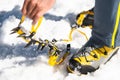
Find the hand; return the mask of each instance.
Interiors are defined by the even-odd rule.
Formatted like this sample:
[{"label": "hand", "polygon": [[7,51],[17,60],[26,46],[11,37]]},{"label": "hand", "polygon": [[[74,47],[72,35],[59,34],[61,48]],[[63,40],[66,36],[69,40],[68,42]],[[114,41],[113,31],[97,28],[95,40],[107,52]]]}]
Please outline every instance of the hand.
[{"label": "hand", "polygon": [[40,17],[44,15],[53,5],[55,2],[55,0],[25,0],[22,8],[22,14],[26,16],[27,16],[33,20],[32,24],[36,24],[36,23]]}]

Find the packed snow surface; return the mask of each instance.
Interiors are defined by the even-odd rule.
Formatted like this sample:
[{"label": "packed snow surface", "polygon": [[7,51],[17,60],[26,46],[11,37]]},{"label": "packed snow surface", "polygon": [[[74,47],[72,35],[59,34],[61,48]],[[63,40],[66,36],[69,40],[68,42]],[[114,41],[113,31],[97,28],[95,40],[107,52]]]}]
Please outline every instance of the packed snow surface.
[{"label": "packed snow surface", "polygon": [[[120,68],[120,51],[105,65],[101,65],[100,70],[99,68],[96,72],[85,75],[83,75],[79,76],[75,74],[67,73],[66,69],[66,65],[68,61],[66,59],[66,63],[64,63],[58,66],[54,67],[48,65],[48,58],[47,54],[48,50],[46,47],[43,51],[37,50],[39,51],[35,51],[37,46],[31,46],[28,48],[24,48],[24,47],[26,43],[21,38],[17,38],[17,34],[10,35],[11,29],[16,28],[20,20],[21,14],[21,10],[24,0],[1,0],[0,3],[0,80],[119,80],[119,75],[120,71],[119,66]],[[86,10],[91,9],[94,5],[95,0],[56,0],[56,3],[51,10],[47,11],[49,12],[44,15],[44,18],[40,27],[38,31],[37,30],[36,38],[46,39],[51,40],[54,38],[58,40],[63,39],[68,39],[68,36],[71,29],[71,24],[74,23],[75,16],[79,13]],[[74,31],[72,35],[73,40],[70,43],[72,48],[71,51],[73,55],[81,46],[85,44],[86,40],[87,41],[85,37],[77,31]],[[31,20],[27,18],[23,24],[22,25],[28,30],[30,30],[31,22]],[[79,30],[85,32],[88,38],[91,36],[91,31],[88,27],[84,29],[80,28]],[[65,47],[64,45],[68,44],[64,42],[57,44],[59,46]]]}]

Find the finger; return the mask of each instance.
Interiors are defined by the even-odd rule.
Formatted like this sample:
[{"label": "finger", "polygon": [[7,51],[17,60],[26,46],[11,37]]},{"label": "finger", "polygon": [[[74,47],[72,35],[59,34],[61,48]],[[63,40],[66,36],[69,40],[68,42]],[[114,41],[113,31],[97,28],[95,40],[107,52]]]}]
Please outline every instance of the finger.
[{"label": "finger", "polygon": [[34,16],[32,24],[33,24],[33,25],[37,23],[37,22],[40,18],[42,15],[43,17],[44,11],[41,11],[39,12]]},{"label": "finger", "polygon": [[40,3],[38,5],[37,3],[30,15],[31,20],[42,8],[42,7]]},{"label": "finger", "polygon": [[40,11],[37,7],[38,6],[35,6],[31,13],[30,12],[29,16],[32,20],[36,14]]},{"label": "finger", "polygon": [[34,0],[35,1],[30,1],[29,5],[28,3],[27,12],[28,17],[34,10],[32,10],[36,7],[36,3],[38,3]]},{"label": "finger", "polygon": [[30,1],[31,0],[25,0],[22,8],[22,14],[25,15],[26,15],[27,11],[27,7]]}]

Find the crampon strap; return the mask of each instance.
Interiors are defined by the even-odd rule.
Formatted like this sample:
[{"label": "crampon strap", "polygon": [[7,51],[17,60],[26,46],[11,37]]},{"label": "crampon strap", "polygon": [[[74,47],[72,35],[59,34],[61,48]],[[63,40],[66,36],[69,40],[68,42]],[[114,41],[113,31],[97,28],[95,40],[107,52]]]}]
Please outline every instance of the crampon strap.
[{"label": "crampon strap", "polygon": [[[22,26],[21,28],[21,25],[24,21],[26,17],[24,16],[22,16],[20,21],[17,27],[11,30],[12,31],[11,34],[16,33],[20,36],[17,36],[23,38],[23,41],[24,39],[26,43],[27,42],[26,46],[24,47],[27,47],[33,44],[37,44],[38,46],[37,51],[38,49],[43,50],[43,48],[47,46],[48,48],[49,46],[49,55],[48,53],[49,57],[49,62],[48,60],[49,65],[54,66],[62,63],[65,59],[70,53],[70,44],[68,44],[66,48],[66,52],[61,55],[62,51],[54,44],[58,41],[60,40],[58,40],[50,41],[46,39],[47,40],[42,40],[40,37],[39,40],[35,39],[35,37],[34,37],[37,32],[37,31],[41,24],[43,19],[43,17],[40,17],[40,18],[37,23],[37,24],[31,26],[31,30],[29,31],[24,30]],[[80,34],[80,35],[82,34],[86,39],[87,41],[88,39],[85,33],[81,31],[76,28],[72,28],[70,31],[68,38],[70,39],[66,40],[68,39],[63,39],[59,41],[69,42],[73,40],[72,35],[72,34],[74,31],[78,31]],[[29,35],[26,36],[27,32],[29,32]]]}]

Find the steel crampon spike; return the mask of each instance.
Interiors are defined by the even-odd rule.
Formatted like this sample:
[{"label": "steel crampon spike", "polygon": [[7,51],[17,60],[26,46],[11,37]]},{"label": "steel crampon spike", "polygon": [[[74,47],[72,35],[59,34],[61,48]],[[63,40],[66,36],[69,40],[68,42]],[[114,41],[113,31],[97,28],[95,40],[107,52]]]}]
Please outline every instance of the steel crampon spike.
[{"label": "steel crampon spike", "polygon": [[31,39],[25,46],[25,48],[28,47],[33,44],[34,45],[36,43],[38,43],[38,41],[34,39]]},{"label": "steel crampon spike", "polygon": [[43,50],[45,48],[46,44],[42,43],[44,44],[41,44],[41,46],[40,50]]},{"label": "steel crampon spike", "polygon": [[42,43],[39,43],[37,49],[37,50],[41,49],[42,45]]},{"label": "steel crampon spike", "polygon": [[37,50],[41,49],[43,42],[44,41],[40,38],[39,38]]},{"label": "steel crampon spike", "polygon": [[43,50],[47,45],[48,47],[49,41],[50,40],[45,39],[42,44],[40,50]]},{"label": "steel crampon spike", "polygon": [[31,33],[28,35],[25,34],[27,33],[24,33],[18,36],[19,37],[24,37],[26,39],[32,39],[35,34],[34,32],[32,33]]},{"label": "steel crampon spike", "polygon": [[43,40],[39,38],[37,50],[40,50],[38,49],[43,50],[47,45],[48,47],[49,41],[47,39],[43,41]]},{"label": "steel crampon spike", "polygon": [[11,30],[12,32],[9,34],[13,34],[19,31],[20,29],[20,27],[17,27]]},{"label": "steel crampon spike", "polygon": [[17,27],[16,28],[14,28],[11,30],[12,32],[10,34],[13,34],[18,32],[20,33],[20,32],[23,33],[21,31],[19,32],[19,30],[21,30],[21,24],[24,22],[25,19],[25,16],[22,16],[21,19]]}]

